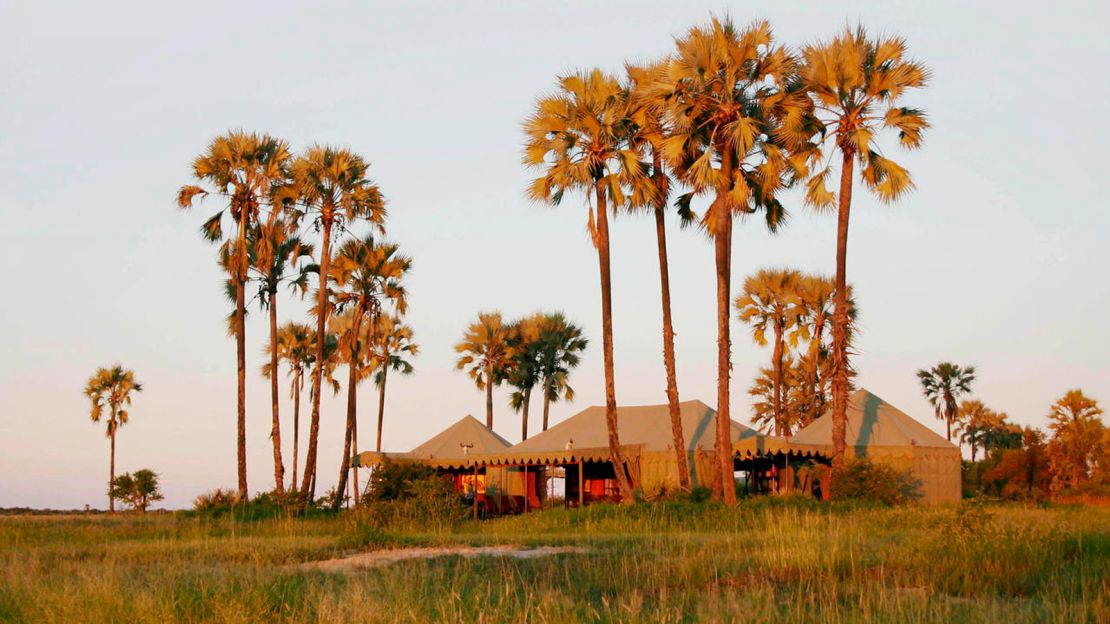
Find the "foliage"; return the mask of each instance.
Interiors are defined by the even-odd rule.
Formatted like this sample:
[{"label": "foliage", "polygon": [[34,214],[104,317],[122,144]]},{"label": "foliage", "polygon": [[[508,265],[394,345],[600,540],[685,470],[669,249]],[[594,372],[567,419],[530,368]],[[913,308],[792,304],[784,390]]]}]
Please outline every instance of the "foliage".
[{"label": "foliage", "polygon": [[864,457],[847,459],[840,468],[833,470],[833,487],[830,493],[831,501],[866,501],[880,503],[884,505],[900,505],[915,501],[922,497],[921,482],[914,477],[912,472],[900,470],[884,464],[875,463]]},{"label": "foliage", "polygon": [[106,420],[106,436],[111,437],[119,427],[128,422],[129,414],[125,407],[132,403],[132,392],[142,392],[142,384],[135,381],[134,372],[117,364],[109,368],[99,368],[87,382],[85,392],[91,403],[90,419],[95,423]]},{"label": "foliage", "polygon": [[356,531],[366,534],[369,539],[383,530],[415,526],[435,532],[449,528],[468,517],[468,507],[464,506],[449,480],[435,474],[434,470],[414,462],[386,460],[375,469],[368,486],[367,494],[361,500],[354,518]]},{"label": "foliage", "polygon": [[418,462],[391,459],[383,456],[382,462],[374,468],[368,480],[366,492],[362,500],[369,504],[380,501],[388,501],[401,499],[413,495],[412,483],[435,476],[435,471],[426,465]]},{"label": "foliage", "polygon": [[1049,415],[1049,427],[1054,435],[1046,448],[1053,476],[1052,487],[1054,492],[1077,491],[1104,485],[1110,487],[1110,447],[1107,428],[1100,419],[1102,410],[1096,401],[1085,396],[1081,390],[1075,389],[1069,391],[1051,407]]},{"label": "foliage", "polygon": [[515,329],[513,324],[504,322],[499,312],[479,313],[477,322],[473,323],[467,328],[462,341],[455,345],[455,350],[460,356],[456,363],[456,369],[466,370],[479,389],[486,389],[488,385],[497,386],[506,380],[511,370],[513,353],[511,343]]},{"label": "foliage", "polygon": [[992,451],[981,469],[982,493],[1009,500],[1038,500],[1046,497],[1050,494],[1051,475],[1044,436],[1041,432],[1027,426],[1023,431],[1021,448],[1011,449],[997,449]]},{"label": "foliage", "polygon": [[116,476],[110,487],[109,496],[126,504],[133,510],[145,513],[152,502],[163,500],[164,497],[159,488],[158,475],[149,469],[140,469],[133,473],[126,473]]},{"label": "foliage", "polygon": [[975,366],[964,367],[948,362],[942,362],[931,368],[918,370],[917,376],[921,385],[923,394],[934,408],[936,417],[946,422],[948,441],[952,438],[952,428],[958,417],[958,400],[960,396],[969,393],[975,377]]}]

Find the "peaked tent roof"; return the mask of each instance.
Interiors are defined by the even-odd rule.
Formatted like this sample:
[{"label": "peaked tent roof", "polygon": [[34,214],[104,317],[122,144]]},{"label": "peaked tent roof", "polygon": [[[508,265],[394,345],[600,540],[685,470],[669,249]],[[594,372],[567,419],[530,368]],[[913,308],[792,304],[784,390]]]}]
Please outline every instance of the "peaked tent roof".
[{"label": "peaked tent roof", "polygon": [[[509,448],[512,444],[491,430],[471,415],[467,415],[444,430],[406,454],[409,458],[420,459],[449,460],[458,459],[474,454],[497,452]],[[474,445],[464,451],[462,444]]]},{"label": "peaked tent roof", "polygon": [[[608,440],[604,406],[592,406],[559,423],[547,430],[512,447],[509,452],[534,453],[565,451],[569,442],[573,440],[573,449],[608,448]],[[668,404],[618,407],[618,434],[622,446],[642,445],[644,452],[673,450],[673,438]],[[686,446],[691,451],[698,449],[713,451],[716,428],[715,421],[716,411],[700,401],[694,400],[679,403]],[[759,437],[757,432],[735,421],[731,421],[731,438],[734,443],[743,439]]]},{"label": "peaked tent roof", "polygon": [[[848,446],[863,447],[893,447],[910,446],[955,449],[954,445],[935,432],[862,387],[849,396],[847,409],[846,442]],[[791,438],[791,444],[802,445],[824,446],[832,444],[832,417],[831,409]]]}]

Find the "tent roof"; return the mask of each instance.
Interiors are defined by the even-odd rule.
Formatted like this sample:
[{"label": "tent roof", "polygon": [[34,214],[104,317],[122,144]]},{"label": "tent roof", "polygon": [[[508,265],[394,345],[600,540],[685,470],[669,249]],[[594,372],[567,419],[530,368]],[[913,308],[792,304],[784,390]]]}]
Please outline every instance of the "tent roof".
[{"label": "tent roof", "polygon": [[[564,452],[572,440],[572,449],[608,448],[608,440],[604,406],[592,406],[540,433],[512,447],[510,453],[525,453]],[[644,452],[673,450],[673,438],[668,404],[618,407],[618,433],[622,447],[640,445]],[[710,451],[714,448],[716,411],[700,401],[694,400],[679,403],[686,446],[689,451],[700,449]],[[743,439],[760,436],[757,432],[733,420],[731,426],[731,438],[733,442]]]},{"label": "tent roof", "polygon": [[[451,460],[462,459],[469,455],[497,452],[511,447],[509,442],[491,430],[471,415],[467,415],[444,430],[406,454],[407,458],[430,460]],[[474,445],[464,451],[462,444]]]},{"label": "tent roof", "polygon": [[[939,448],[957,448],[943,437],[862,387],[849,396],[847,409],[846,442],[848,446],[863,447],[892,447],[909,446]],[[821,446],[832,445],[832,417],[831,409],[791,438],[791,444]]]}]

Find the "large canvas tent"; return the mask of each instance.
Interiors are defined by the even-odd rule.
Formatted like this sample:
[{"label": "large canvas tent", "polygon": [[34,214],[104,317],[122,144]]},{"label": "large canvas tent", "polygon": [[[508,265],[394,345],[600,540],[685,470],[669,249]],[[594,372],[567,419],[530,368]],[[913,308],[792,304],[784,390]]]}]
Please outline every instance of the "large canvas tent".
[{"label": "large canvas tent", "polygon": [[[961,458],[960,449],[924,425],[865,389],[860,389],[849,396],[846,429],[846,455],[850,457],[866,457],[876,462],[911,471],[922,483],[922,491],[926,502],[941,502],[959,500],[961,496]],[[794,450],[810,450],[832,456],[832,416],[831,409],[795,435],[790,444]]]},{"label": "large canvas tent", "polygon": [[373,466],[381,462],[383,457],[394,459],[419,461],[440,468],[462,468],[475,465],[472,456],[500,452],[512,446],[508,441],[491,430],[471,415],[467,415],[407,453],[380,453],[371,451],[360,453],[358,457],[358,465],[362,467]]}]

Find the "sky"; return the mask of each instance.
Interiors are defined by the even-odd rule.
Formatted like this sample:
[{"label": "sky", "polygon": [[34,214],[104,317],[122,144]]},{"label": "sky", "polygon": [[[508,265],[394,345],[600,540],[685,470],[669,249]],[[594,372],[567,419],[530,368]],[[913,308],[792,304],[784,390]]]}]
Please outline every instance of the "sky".
[{"label": "sky", "polygon": [[[553,422],[604,401],[597,266],[581,197],[553,209],[532,204],[523,195],[530,173],[521,166],[521,122],[562,72],[593,67],[620,72],[625,61],[648,61],[673,49],[673,38],[716,12],[741,23],[768,18],[780,42],[796,45],[828,38],[849,23],[906,37],[911,55],[932,68],[932,83],[904,101],[927,111],[933,125],[920,152],[902,153],[890,135],[882,143],[913,175],[918,189],[894,206],[856,190],[847,269],[861,310],[857,365],[859,383],[939,432],[944,429],[920,393],[914,372],[944,359],[978,367],[974,395],[1020,424],[1043,425],[1050,404],[1071,387],[1110,403],[1109,210],[1110,127],[1102,122],[1110,95],[1109,10],[1097,2],[778,2],[340,3],[122,3],[5,2],[0,7],[0,264],[10,268],[0,313],[0,507],[103,508],[110,450],[102,424],[91,424],[82,387],[96,368],[118,362],[134,370],[144,387],[118,437],[117,470],[153,469],[161,475],[166,508],[188,507],[199,493],[235,484],[235,356],[214,248],[198,235],[215,203],[184,213],[174,206],[175,191],[190,180],[190,162],[216,134],[238,128],[284,136],[297,150],[317,142],[348,147],[365,156],[389,203],[388,236],[413,257],[408,320],[421,347],[413,376],[389,378],[384,427],[384,449],[406,451],[468,413],[482,418],[485,397],[454,364],[453,345],[480,310],[499,310],[511,318],[540,310],[562,310],[594,341],[571,379],[578,398],[552,407]],[[665,403],[656,252],[652,219],[622,215],[611,222],[617,399],[628,405]],[[679,387],[682,398],[715,403],[715,300],[712,246],[700,232],[680,231],[673,215],[668,223]],[[753,220],[734,230],[733,291],[758,268],[785,266],[832,274],[835,256],[835,218],[805,209],[796,194],[787,197],[790,224],[774,236]],[[273,488],[268,383],[260,376],[267,325],[256,307],[247,323],[248,478],[252,492]],[[733,326],[732,415],[743,422],[750,413],[746,387],[770,356],[737,321]],[[328,396],[322,405],[320,492],[338,478],[345,401]],[[377,391],[369,383],[359,389],[360,449],[371,445]],[[516,442],[520,423],[502,389],[495,394],[495,430]],[[278,303],[281,321],[305,318],[306,304],[287,295]],[[291,448],[291,407],[283,378],[283,436],[287,465]]]}]

